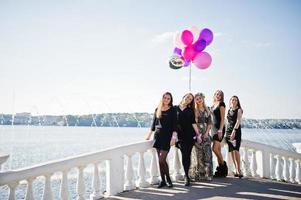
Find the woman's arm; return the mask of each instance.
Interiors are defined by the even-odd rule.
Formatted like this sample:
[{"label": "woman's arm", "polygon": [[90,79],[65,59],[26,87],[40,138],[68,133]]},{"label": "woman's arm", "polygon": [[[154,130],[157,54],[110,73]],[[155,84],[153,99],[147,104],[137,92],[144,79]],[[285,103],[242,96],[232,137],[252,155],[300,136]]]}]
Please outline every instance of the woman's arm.
[{"label": "woman's arm", "polygon": [[154,131],[155,131],[156,116],[156,113],[157,109],[156,109],[153,116],[153,120],[152,124],[151,129],[147,135],[146,138],[146,140],[149,140],[153,132]]},{"label": "woman's arm", "polygon": [[238,111],[236,124],[235,125],[230,136],[230,138],[232,141],[235,137],[236,133],[236,129],[238,129],[240,125],[242,116],[242,111],[240,108]]},{"label": "woman's arm", "polygon": [[218,131],[218,136],[221,140],[222,134],[222,133],[224,126],[225,111],[225,107],[224,106],[220,106],[220,115],[221,119],[220,123],[220,127]]}]

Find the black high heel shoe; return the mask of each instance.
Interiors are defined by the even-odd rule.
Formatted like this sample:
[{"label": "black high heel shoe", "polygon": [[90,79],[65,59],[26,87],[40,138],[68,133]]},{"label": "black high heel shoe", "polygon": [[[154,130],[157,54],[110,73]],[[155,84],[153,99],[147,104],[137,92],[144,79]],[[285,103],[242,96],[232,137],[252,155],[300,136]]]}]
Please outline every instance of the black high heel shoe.
[{"label": "black high heel shoe", "polygon": [[168,185],[166,183],[165,181],[161,181],[157,188],[161,188]]},{"label": "black high heel shoe", "polygon": [[167,181],[168,184],[166,185],[170,188],[174,187],[173,186],[173,184],[170,178],[171,177],[166,177]]}]

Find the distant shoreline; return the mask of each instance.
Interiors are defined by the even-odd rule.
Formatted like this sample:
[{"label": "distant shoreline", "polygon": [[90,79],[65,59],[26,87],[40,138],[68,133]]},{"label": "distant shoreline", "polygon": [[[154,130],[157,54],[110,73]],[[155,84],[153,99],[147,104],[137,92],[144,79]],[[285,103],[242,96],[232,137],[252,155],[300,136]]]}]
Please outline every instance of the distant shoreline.
[{"label": "distant shoreline", "polygon": [[[36,116],[29,113],[18,113],[14,115],[10,114],[0,114],[0,125],[21,125],[44,126],[68,126],[99,127],[150,127],[152,122],[153,114],[149,113],[108,113],[98,114],[76,115],[40,115]],[[242,128],[248,128],[271,129],[301,129],[301,119],[245,119],[245,117],[242,121]]]}]

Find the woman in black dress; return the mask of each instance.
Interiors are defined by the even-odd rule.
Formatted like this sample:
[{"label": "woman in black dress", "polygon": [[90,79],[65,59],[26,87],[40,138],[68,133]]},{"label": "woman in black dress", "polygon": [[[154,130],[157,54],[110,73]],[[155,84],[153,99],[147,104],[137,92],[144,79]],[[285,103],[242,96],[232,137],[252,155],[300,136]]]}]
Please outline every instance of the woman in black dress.
[{"label": "woman in black dress", "polygon": [[243,111],[240,104],[239,98],[236,96],[232,96],[230,100],[230,108],[228,111],[227,117],[228,123],[227,122],[226,140],[228,144],[229,151],[231,154],[232,159],[235,166],[236,171],[234,175],[236,177],[242,178],[243,176],[241,172],[240,165],[240,155],[239,150],[241,142],[241,125],[240,125],[243,112]]},{"label": "woman in black dress", "polygon": [[213,126],[212,125],[211,134],[213,141],[213,151],[217,157],[218,165],[215,172],[214,177],[226,177],[228,173],[228,168],[226,163],[223,158],[221,151],[221,143],[223,139],[225,132],[224,120],[225,116],[225,111],[224,94],[221,90],[217,90],[214,95],[214,102],[212,108],[211,106]]},{"label": "woman in black dress", "polygon": [[[182,100],[179,105],[175,107],[177,115],[177,125],[178,141],[175,145],[181,150],[182,156],[182,164],[184,169],[185,175],[185,186],[189,186],[190,184],[189,171],[191,159],[191,152],[196,138],[200,138],[199,139],[201,143],[201,137],[198,137],[199,133],[197,125],[195,120],[194,103],[194,98],[193,94],[189,93],[182,98]],[[174,136],[173,139],[174,141]]]},{"label": "woman in black dress", "polygon": [[167,92],[163,95],[163,97],[155,111],[152,124],[151,129],[146,138],[148,141],[154,131],[154,143],[153,147],[156,148],[158,155],[159,159],[160,173],[161,177],[161,181],[157,188],[167,186],[166,179],[168,183],[168,187],[173,187],[170,177],[169,172],[169,168],[166,159],[168,153],[170,149],[170,145],[172,134],[176,135],[176,115],[175,110],[173,106],[173,99],[171,93]]}]

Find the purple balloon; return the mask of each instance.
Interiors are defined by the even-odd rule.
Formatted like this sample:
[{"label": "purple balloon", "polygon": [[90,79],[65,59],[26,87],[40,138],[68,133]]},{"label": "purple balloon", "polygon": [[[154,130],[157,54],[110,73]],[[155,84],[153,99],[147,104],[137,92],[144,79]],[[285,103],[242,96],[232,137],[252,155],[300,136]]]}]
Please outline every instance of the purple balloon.
[{"label": "purple balloon", "polygon": [[194,49],[196,52],[200,52],[204,50],[206,47],[206,41],[203,39],[196,41],[193,45]]},{"label": "purple balloon", "polygon": [[185,59],[185,62],[183,66],[183,67],[187,67],[190,66],[191,62],[190,61],[186,61]]},{"label": "purple balloon", "polygon": [[207,46],[210,45],[211,41],[212,43],[213,37],[213,33],[210,29],[204,28],[206,29],[203,29],[200,33],[198,40],[201,40],[202,39],[206,41],[206,44]]},{"label": "purple balloon", "polygon": [[182,53],[182,49],[175,47],[173,53],[177,55],[180,55],[181,57]]}]

